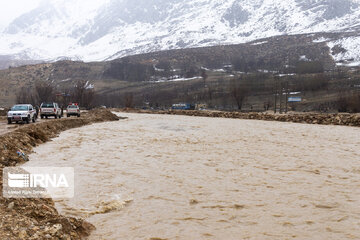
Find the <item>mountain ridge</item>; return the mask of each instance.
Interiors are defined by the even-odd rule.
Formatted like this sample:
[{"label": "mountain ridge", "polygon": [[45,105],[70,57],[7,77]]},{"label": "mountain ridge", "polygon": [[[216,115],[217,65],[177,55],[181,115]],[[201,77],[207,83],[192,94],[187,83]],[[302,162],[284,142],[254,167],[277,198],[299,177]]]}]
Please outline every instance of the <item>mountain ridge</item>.
[{"label": "mountain ridge", "polygon": [[[163,50],[235,44],[244,43],[278,35],[288,35],[322,32],[359,32],[360,20],[360,3],[356,0],[327,0],[323,1],[309,0],[253,0],[195,0],[190,2],[183,0],[142,0],[135,2],[128,0],[110,0],[85,7],[82,0],[76,0],[71,3],[64,0],[52,0],[43,2],[35,9],[16,18],[0,35],[0,55],[15,55],[21,58],[50,61],[62,58],[90,61],[112,60],[125,56]],[[354,42],[356,51],[346,55],[348,59],[353,58],[355,63],[360,62],[360,53],[357,46],[360,39],[356,33],[353,39],[325,39],[331,48],[337,45],[341,46],[348,51],[352,51],[353,46],[349,46],[349,42]],[[341,57],[337,56],[336,60],[341,61]]]}]

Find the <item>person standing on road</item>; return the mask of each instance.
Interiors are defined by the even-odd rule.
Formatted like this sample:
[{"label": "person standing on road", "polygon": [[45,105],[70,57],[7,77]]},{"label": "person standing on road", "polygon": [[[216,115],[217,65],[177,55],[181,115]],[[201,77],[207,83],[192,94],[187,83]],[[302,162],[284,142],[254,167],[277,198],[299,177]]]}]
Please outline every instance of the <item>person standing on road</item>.
[{"label": "person standing on road", "polygon": [[39,107],[37,106],[35,106],[36,116],[36,120],[38,118],[39,112]]}]

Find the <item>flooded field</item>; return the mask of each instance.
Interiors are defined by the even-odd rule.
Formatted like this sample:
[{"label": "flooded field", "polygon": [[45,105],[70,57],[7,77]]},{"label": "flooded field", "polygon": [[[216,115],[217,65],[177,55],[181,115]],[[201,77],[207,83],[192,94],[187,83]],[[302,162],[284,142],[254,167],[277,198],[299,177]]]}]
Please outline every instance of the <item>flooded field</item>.
[{"label": "flooded field", "polygon": [[298,239],[360,239],[360,128],[311,125],[288,123],[162,115],[123,114],[129,119],[116,122],[102,123],[66,131],[53,141],[36,148],[26,166],[58,166],[75,168],[75,198],[56,201],[57,207],[62,214],[86,218],[97,227],[90,239]]}]

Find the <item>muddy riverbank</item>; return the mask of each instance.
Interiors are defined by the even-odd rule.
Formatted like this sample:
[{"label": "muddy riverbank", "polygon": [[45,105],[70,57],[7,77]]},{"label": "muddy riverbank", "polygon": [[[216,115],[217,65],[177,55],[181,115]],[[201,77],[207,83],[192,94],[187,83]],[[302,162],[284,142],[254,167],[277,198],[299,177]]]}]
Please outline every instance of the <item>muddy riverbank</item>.
[{"label": "muddy riverbank", "polygon": [[236,112],[214,111],[209,111],[205,110],[201,111],[195,110],[152,110],[130,109],[114,109],[114,111],[117,111],[133,113],[156,114],[176,115],[197,116],[204,117],[223,118],[246,119],[273,121],[287,122],[302,123],[311,124],[330,125],[353,126],[360,127],[360,114],[340,113],[330,113],[332,114],[324,113],[292,113],[284,114],[262,113],[248,113]]},{"label": "muddy riverbank", "polygon": [[[66,217],[59,214],[55,207],[52,199],[8,199],[0,197],[0,239],[80,239],[85,236],[89,236],[90,231],[94,229],[94,226],[79,218]],[[24,158],[18,156],[16,152],[20,150],[27,154],[31,153],[34,147],[46,142],[55,137],[61,132],[69,129],[100,122],[109,121],[115,121],[120,119],[109,111],[97,109],[84,114],[81,118],[65,118],[54,121],[52,120],[39,123],[22,126],[0,136],[0,190],[2,194],[2,170],[4,167],[20,165],[25,162]]]}]

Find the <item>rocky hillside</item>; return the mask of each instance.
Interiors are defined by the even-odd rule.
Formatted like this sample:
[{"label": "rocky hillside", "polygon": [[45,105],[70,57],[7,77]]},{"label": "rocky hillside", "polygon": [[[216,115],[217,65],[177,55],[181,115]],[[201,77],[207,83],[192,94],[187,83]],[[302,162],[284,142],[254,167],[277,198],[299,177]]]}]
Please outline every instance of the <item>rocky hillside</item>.
[{"label": "rocky hillside", "polygon": [[[272,103],[273,85],[276,78],[282,78],[291,84],[291,90],[295,92],[307,91],[307,100],[299,110],[304,111],[323,109],[336,109],[340,91],[345,96],[351,96],[360,84],[357,68],[351,68],[352,59],[335,61],[337,55],[346,55],[346,49],[336,43],[331,49],[324,39],[328,39],[335,42],[336,39],[353,38],[357,33],[350,32],[346,33],[326,33],[280,36],[262,39],[244,44],[162,51],[125,57],[111,61],[100,62],[62,61],[12,68],[0,71],[0,106],[9,106],[15,103],[16,95],[21,88],[30,89],[34,87],[36,81],[44,81],[50,83],[56,88],[56,93],[60,94],[66,92],[75,86],[79,80],[86,81],[88,86],[94,89],[101,99],[97,102],[99,105],[124,106],[124,95],[133,94],[136,105],[141,106],[147,103],[168,106],[175,102],[185,101],[198,102],[208,102],[214,106],[223,107],[231,110],[235,105],[230,93],[231,81],[245,78],[253,85],[251,94],[248,98],[247,108],[263,109],[264,101]],[[203,79],[204,75],[208,76],[207,83]],[[351,65],[346,67],[339,65]]]}]

